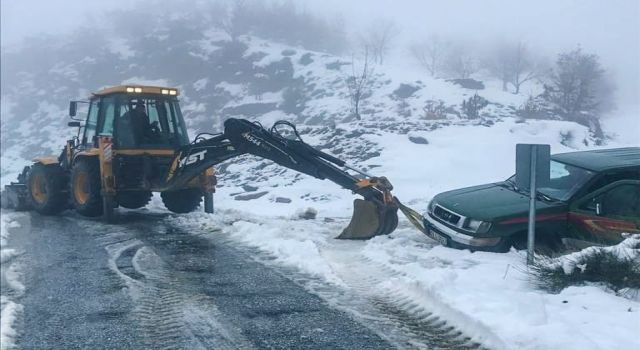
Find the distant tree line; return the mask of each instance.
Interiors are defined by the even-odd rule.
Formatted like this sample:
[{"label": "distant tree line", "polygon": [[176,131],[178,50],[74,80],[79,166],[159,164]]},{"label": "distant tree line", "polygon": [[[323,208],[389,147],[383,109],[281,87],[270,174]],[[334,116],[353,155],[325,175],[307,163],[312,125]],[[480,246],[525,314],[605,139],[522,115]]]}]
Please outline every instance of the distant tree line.
[{"label": "distant tree line", "polygon": [[473,76],[489,76],[501,81],[503,91],[519,94],[526,83],[533,82],[542,87],[541,93],[531,95],[520,111],[525,117],[548,117],[553,116],[577,122],[589,127],[601,137],[601,132],[598,120],[601,114],[613,108],[613,96],[614,86],[611,75],[601,66],[599,55],[585,52],[580,47],[560,53],[553,64],[530,48],[525,42],[505,42],[489,47],[480,47],[465,43],[448,41],[437,35],[432,35],[421,41],[417,41],[409,47],[409,51],[418,64],[422,66],[431,76],[438,78],[467,79]]}]

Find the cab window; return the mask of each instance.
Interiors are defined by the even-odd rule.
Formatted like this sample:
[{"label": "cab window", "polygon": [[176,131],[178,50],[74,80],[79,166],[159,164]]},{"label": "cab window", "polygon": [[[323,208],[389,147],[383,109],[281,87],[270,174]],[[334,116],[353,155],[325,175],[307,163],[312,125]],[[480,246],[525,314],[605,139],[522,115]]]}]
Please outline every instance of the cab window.
[{"label": "cab window", "polygon": [[623,180],[629,180],[640,179],[640,171],[636,170],[630,171],[623,171],[612,173],[605,174],[601,176],[592,184],[589,187],[585,193],[590,193],[595,191],[605,186],[618,181]]},{"label": "cab window", "polygon": [[98,119],[98,113],[100,104],[98,98],[90,102],[89,110],[87,120],[85,126],[84,134],[82,144],[89,146],[92,146],[94,143],[94,138],[96,134],[96,130]]},{"label": "cab window", "polygon": [[577,167],[567,164],[552,160],[550,164],[550,181],[547,186],[538,188],[538,191],[550,197],[563,201],[569,200],[582,186],[594,176],[594,173],[585,169]]},{"label": "cab window", "polygon": [[178,101],[174,99],[168,99],[164,96],[146,95],[121,95],[116,98],[115,124],[116,140],[118,147],[125,148],[175,148],[189,143],[185,126],[178,108]]},{"label": "cab window", "polygon": [[601,195],[598,202],[600,203],[601,209],[601,215],[609,217],[633,217],[640,218],[640,185],[636,184],[626,184],[615,187]]},{"label": "cab window", "polygon": [[114,127],[115,105],[115,101],[113,97],[105,97],[102,101],[102,115],[100,118],[101,122],[101,126],[98,133],[100,135],[107,135],[112,136]]},{"label": "cab window", "polygon": [[627,217],[640,219],[640,184],[621,184],[610,189],[592,198],[579,206],[580,210],[591,212],[592,214],[607,217]]}]

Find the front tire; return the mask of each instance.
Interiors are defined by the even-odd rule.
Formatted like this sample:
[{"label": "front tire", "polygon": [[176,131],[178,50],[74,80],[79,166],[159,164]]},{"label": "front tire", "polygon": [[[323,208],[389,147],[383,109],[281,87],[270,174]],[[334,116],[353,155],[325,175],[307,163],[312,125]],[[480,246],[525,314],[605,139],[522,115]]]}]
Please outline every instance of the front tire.
[{"label": "front tire", "polygon": [[65,185],[65,175],[63,169],[57,165],[50,165],[36,164],[31,167],[28,178],[28,199],[34,209],[41,214],[46,215],[55,215],[67,208]]},{"label": "front tire", "polygon": [[161,192],[161,197],[164,204],[167,209],[175,213],[188,213],[193,211],[199,207],[201,200],[202,202],[203,193],[200,189],[194,188],[189,189],[185,189],[174,191]]},{"label": "front tire", "polygon": [[101,195],[101,187],[100,166],[97,159],[80,159],[74,164],[71,172],[70,185],[70,195],[73,206],[79,214],[89,217],[96,217],[103,214],[103,199]]}]

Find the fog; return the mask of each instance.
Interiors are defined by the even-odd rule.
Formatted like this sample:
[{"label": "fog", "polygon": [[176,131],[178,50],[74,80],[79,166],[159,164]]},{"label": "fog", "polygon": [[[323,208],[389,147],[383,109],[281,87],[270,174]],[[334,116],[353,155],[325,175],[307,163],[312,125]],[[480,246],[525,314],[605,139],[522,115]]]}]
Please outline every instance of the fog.
[{"label": "fog", "polygon": [[[572,49],[580,45],[585,51],[599,54],[604,67],[614,75],[617,85],[617,100],[620,109],[637,111],[640,107],[640,2],[633,0],[595,1],[567,1],[541,0],[529,2],[499,0],[473,1],[454,0],[450,1],[392,0],[369,1],[365,0],[304,0],[294,2],[304,10],[319,13],[326,17],[341,17],[348,33],[355,38],[375,21],[381,19],[392,19],[400,30],[394,50],[395,57],[406,56],[406,46],[412,41],[434,33],[484,45],[501,40],[519,40],[528,43],[533,49],[546,55],[553,60],[559,52]],[[1,37],[3,51],[18,44],[27,37],[45,33],[56,36],[70,32],[79,26],[98,20],[104,20],[103,15],[112,9],[125,9],[134,6],[135,1],[90,2],[79,0],[2,0]],[[164,6],[164,1],[153,6]]]}]

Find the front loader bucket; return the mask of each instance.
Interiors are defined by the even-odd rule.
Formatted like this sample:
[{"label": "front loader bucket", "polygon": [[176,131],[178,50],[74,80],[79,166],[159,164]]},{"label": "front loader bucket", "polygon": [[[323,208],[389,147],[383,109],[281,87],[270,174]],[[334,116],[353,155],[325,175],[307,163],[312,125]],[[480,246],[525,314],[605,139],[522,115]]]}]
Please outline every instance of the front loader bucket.
[{"label": "front loader bucket", "polygon": [[6,185],[4,190],[0,194],[0,206],[4,209],[15,209],[13,210],[21,211],[30,209],[29,203],[27,199],[28,194],[27,190],[26,185],[18,183],[13,183],[9,185]]},{"label": "front loader bucket", "polygon": [[398,218],[397,213],[398,207],[393,205],[379,204],[372,201],[360,199],[354,199],[354,210],[352,218],[349,224],[336,239],[354,239],[365,240],[378,235],[385,235],[394,231],[398,223]]}]

